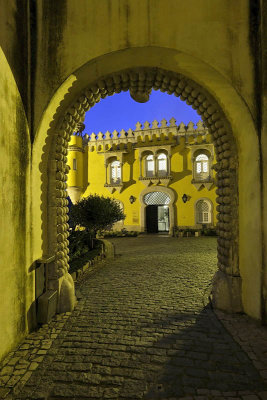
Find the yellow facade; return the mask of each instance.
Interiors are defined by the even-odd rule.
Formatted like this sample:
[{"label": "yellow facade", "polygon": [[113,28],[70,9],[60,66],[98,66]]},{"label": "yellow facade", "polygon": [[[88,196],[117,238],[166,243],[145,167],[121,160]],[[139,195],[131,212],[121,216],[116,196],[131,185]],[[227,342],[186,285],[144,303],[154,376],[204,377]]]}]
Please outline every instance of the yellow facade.
[{"label": "yellow facade", "polygon": [[[160,127],[154,122],[151,127],[146,122],[143,130],[138,122],[136,131],[131,131],[111,134],[107,132],[105,136],[92,134],[90,138],[86,135],[82,138],[79,133],[72,135],[69,145],[68,162],[70,169],[68,180],[68,190],[71,200],[75,203],[78,199],[95,193],[114,198],[120,202],[126,216],[123,226],[128,230],[149,231],[147,216],[146,194],[157,191],[166,194],[170,199],[169,207],[168,230],[173,235],[175,228],[201,228],[203,224],[207,226],[216,226],[215,206],[216,198],[214,174],[212,166],[215,162],[214,148],[211,142],[211,137],[201,121],[199,121],[196,128],[192,122],[186,127],[182,124],[178,126],[172,118],[169,126],[163,122]],[[148,154],[157,159],[160,154],[166,154],[166,175],[161,175],[160,171],[152,171],[153,176],[147,176],[146,165]],[[206,177],[195,176],[196,168],[195,154],[208,153],[209,173]],[[209,215],[207,221],[200,221],[196,207],[198,200],[205,200],[209,206]],[[113,161],[118,161],[121,165],[119,184],[112,181],[111,170]],[[182,197],[185,193],[188,199],[185,203]],[[153,161],[154,165],[158,161]]]},{"label": "yellow facade", "polygon": [[[189,0],[185,2],[174,0],[134,0],[98,0],[21,2],[10,0],[1,2],[0,29],[0,64],[2,73],[0,79],[0,177],[1,185],[0,208],[1,240],[0,261],[1,269],[0,290],[3,300],[0,305],[0,360],[18,343],[35,324],[35,262],[45,255],[54,256],[56,251],[54,210],[58,201],[56,197],[56,162],[54,158],[58,136],[68,138],[68,132],[73,132],[76,123],[83,120],[84,112],[94,105],[91,97],[87,99],[88,87],[95,91],[96,83],[103,89],[102,84],[106,82],[110,93],[110,76],[116,78],[121,72],[146,67],[151,75],[159,67],[169,73],[181,74],[192,89],[190,96],[196,89],[213,104],[218,111],[229,134],[237,147],[230,145],[238,161],[235,167],[237,180],[233,186],[237,188],[238,196],[233,207],[233,232],[235,239],[230,253],[233,267],[220,270],[222,280],[216,295],[221,301],[217,308],[233,311],[235,298],[242,298],[243,312],[266,323],[267,315],[267,270],[266,266],[267,230],[267,141],[266,94],[261,83],[266,81],[266,27],[267,3],[262,1],[252,2],[245,0]],[[85,170],[83,191],[93,188],[93,172],[96,180],[103,182],[104,169]],[[132,194],[133,184],[120,193],[116,190],[112,196],[125,196],[128,208],[136,211],[135,219],[139,218],[138,196],[132,206],[126,193]],[[206,118],[205,101],[200,101],[198,108],[202,118]],[[182,208],[191,205],[191,201],[180,205],[178,196],[178,224]],[[122,87],[114,80],[114,93],[125,90],[124,80]],[[215,146],[219,149],[217,133],[210,128]],[[52,277],[51,284],[62,281],[68,275],[59,278]],[[164,81],[160,89],[172,93]],[[65,154],[59,154],[64,161],[58,165],[65,169]],[[130,170],[126,162],[124,174],[126,180]],[[91,156],[93,152],[85,152],[82,159]],[[61,284],[54,287],[61,296]],[[58,266],[54,265],[52,271],[56,277]],[[183,93],[180,98],[187,101],[187,93]],[[172,154],[172,169],[175,159],[178,155]],[[101,188],[108,195],[108,190]]]}]

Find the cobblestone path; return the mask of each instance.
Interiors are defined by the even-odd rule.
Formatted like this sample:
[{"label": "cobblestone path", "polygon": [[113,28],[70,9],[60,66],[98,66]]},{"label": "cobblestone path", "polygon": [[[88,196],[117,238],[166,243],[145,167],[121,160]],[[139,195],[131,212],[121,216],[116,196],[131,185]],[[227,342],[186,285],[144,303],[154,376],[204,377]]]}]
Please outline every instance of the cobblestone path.
[{"label": "cobblestone path", "polygon": [[227,331],[208,304],[208,297],[211,279],[216,269],[216,238],[183,238],[179,239],[154,236],[134,238],[114,239],[117,255],[116,259],[105,263],[92,275],[84,277],[79,286],[80,298],[74,312],[61,321],[66,321],[61,331],[56,335],[43,353],[34,355],[44,357],[23,387],[18,386],[9,399],[116,399],[120,400],[141,399],[170,399],[241,399],[246,400],[267,399],[267,391],[265,382],[249,356]]}]

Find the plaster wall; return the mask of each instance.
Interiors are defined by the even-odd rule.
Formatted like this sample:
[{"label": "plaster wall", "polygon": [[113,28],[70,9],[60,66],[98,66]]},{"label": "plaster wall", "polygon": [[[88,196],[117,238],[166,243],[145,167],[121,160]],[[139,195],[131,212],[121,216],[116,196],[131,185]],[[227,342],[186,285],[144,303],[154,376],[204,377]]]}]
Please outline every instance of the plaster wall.
[{"label": "plaster wall", "polygon": [[[122,191],[115,190],[112,194],[104,185],[106,182],[106,172],[103,146],[97,144],[91,147],[85,146],[84,152],[71,150],[68,155],[68,164],[71,168],[68,177],[68,186],[80,187],[81,191],[81,197],[87,197],[88,195],[97,193],[106,197],[111,197],[122,202],[126,218],[124,221],[124,225],[127,229],[140,231],[143,227],[143,221],[141,221],[141,209],[142,203],[140,199],[140,195],[144,190],[146,186],[139,180],[140,173],[139,150],[138,148],[130,150],[129,153],[123,155],[123,164],[122,173],[124,186]],[[174,226],[195,226],[195,204],[198,199],[203,198],[211,199],[214,211],[216,206],[216,198],[215,185],[209,190],[203,187],[198,190],[192,185],[191,181],[193,177],[192,172],[193,167],[192,162],[191,152],[182,136],[179,144],[171,147],[171,174],[173,178],[168,185],[172,192],[174,197]],[[81,138],[73,135],[70,142],[70,147],[79,141],[82,149]],[[78,167],[76,171],[72,170],[73,160],[75,157],[78,161]],[[186,204],[182,200],[182,196],[185,192],[190,198]],[[130,196],[134,196],[136,200],[132,205],[129,200]],[[88,180],[83,178],[84,174],[84,170],[88,171]],[[108,166],[108,182],[110,182],[110,170]],[[188,142],[192,142],[193,137],[189,137]],[[216,212],[213,221],[216,225]],[[144,174],[144,159],[143,161],[143,176]],[[150,185],[151,190],[156,185]],[[149,142],[144,146],[149,147]],[[161,142],[156,143],[159,147]],[[164,189],[164,185],[160,186]],[[162,144],[164,148],[164,142]]]},{"label": "plaster wall", "polygon": [[262,52],[260,63],[262,76],[261,85],[262,85],[261,90],[262,90],[261,97],[261,109],[262,113],[261,118],[261,134],[262,170],[262,176],[261,176],[263,187],[262,197],[263,217],[263,230],[262,234],[263,238],[263,270],[262,268],[263,276],[263,293],[265,297],[265,303],[262,311],[266,313],[267,307],[267,177],[267,109],[267,3],[263,0],[261,1],[262,11],[261,24],[259,30],[261,34],[261,41],[260,45]]},{"label": "plaster wall", "polygon": [[[212,94],[221,106],[231,124],[238,148],[239,162],[239,188],[240,268],[243,281],[243,301],[245,312],[256,318],[260,317],[262,261],[261,256],[261,220],[259,143],[255,127],[256,107],[254,81],[254,61],[250,41],[250,9],[248,0],[178,0],[111,0],[46,1],[30,2],[31,23],[31,41],[26,31],[30,20],[26,5],[29,2],[9,0],[1,2],[1,44],[4,54],[1,58],[1,113],[1,139],[4,144],[3,169],[3,211],[11,203],[14,216],[2,213],[1,220],[6,230],[6,243],[16,243],[15,249],[6,246],[3,251],[4,279],[11,287],[6,291],[2,282],[5,301],[1,319],[6,326],[6,337],[1,344],[2,354],[12,347],[26,330],[27,314],[30,310],[33,288],[31,284],[33,277],[29,271],[33,262],[47,251],[46,202],[43,195],[47,180],[41,178],[40,164],[45,165],[48,156],[44,152],[44,146],[49,141],[47,134],[58,109],[58,119],[87,85],[104,75],[125,68],[137,66],[155,66],[183,73],[197,82]],[[31,127],[31,135],[36,137],[33,147],[32,177],[28,179],[29,137],[25,113]],[[31,232],[26,219],[31,206]],[[31,186],[33,194],[31,200],[26,201]],[[13,310],[13,315],[7,319],[7,310]],[[30,61],[27,51],[30,45],[31,55]],[[8,132],[11,140],[7,143]],[[266,181],[263,175],[262,182]]]},{"label": "plaster wall", "polygon": [[34,273],[31,269],[30,250],[30,232],[29,223],[30,201],[29,179],[30,143],[28,126],[20,94],[9,64],[1,48],[0,51],[0,63],[1,67],[0,82],[0,119],[1,123],[0,136],[0,179],[1,185],[0,208],[0,267],[1,271],[0,286],[1,299],[0,306],[0,359],[16,345],[23,338],[25,334],[34,324],[34,311],[33,307],[34,297]]},{"label": "plaster wall", "polygon": [[36,50],[38,59],[36,66],[35,93],[42,93],[42,96],[36,96],[34,111],[35,117],[35,127],[39,123],[42,112],[57,88],[68,76],[87,62],[105,54],[129,48],[152,46],[176,49],[180,52],[203,60],[227,79],[241,95],[251,110],[252,114],[255,114],[253,66],[249,43],[249,0],[189,0],[185,2],[181,0],[151,0],[86,0],[51,2],[39,0],[36,7],[37,32]]}]

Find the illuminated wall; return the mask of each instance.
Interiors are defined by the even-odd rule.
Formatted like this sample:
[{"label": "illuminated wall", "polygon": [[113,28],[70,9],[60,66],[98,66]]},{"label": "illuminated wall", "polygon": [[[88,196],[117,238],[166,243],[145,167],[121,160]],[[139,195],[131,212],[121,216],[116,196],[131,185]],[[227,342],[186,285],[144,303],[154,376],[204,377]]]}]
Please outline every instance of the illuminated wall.
[{"label": "illuminated wall", "polygon": [[[1,270],[0,289],[3,300],[0,307],[0,359],[16,346],[34,324],[35,307],[35,262],[49,253],[50,226],[48,222],[49,207],[47,202],[54,163],[50,163],[49,154],[53,153],[53,140],[58,134],[64,116],[72,120],[84,99],[83,94],[89,86],[101,81],[105,77],[123,70],[142,67],[163,69],[181,74],[197,83],[205,93],[212,95],[224,115],[236,142],[238,162],[238,208],[234,211],[238,219],[238,247],[232,256],[238,257],[244,312],[257,319],[266,318],[267,296],[266,249],[267,245],[267,173],[266,96],[262,82],[266,81],[266,61],[263,56],[266,51],[266,2],[242,0],[191,0],[183,1],[118,0],[40,1],[10,0],[1,3],[0,24],[0,64],[1,68],[0,89],[0,152],[0,172],[1,190],[0,203],[1,245],[0,256]],[[190,224],[191,214],[179,212],[193,204],[193,196],[205,193],[215,199],[214,188],[197,190],[191,183],[192,177],[191,156],[183,148],[183,137],[179,144],[171,148],[174,179],[167,188],[177,187],[177,224]],[[115,190],[111,196],[123,199],[129,212],[128,225],[140,226],[140,203],[138,195],[145,186],[138,178],[139,151],[138,147],[124,155],[123,174],[127,183],[121,191]],[[85,195],[99,188],[106,195],[111,195],[105,185],[104,155],[91,150],[91,143],[86,151],[77,156],[77,169],[83,162],[83,186],[77,186],[76,196]],[[193,195],[186,204],[180,203],[182,193]],[[128,203],[131,194],[138,199],[132,204]],[[133,165],[133,176],[130,175],[132,159],[136,160]],[[94,157],[97,164],[89,168]],[[188,165],[182,167],[182,160]],[[78,179],[75,184],[82,185]]]},{"label": "illuminated wall", "polygon": [[[111,197],[121,202],[126,216],[124,227],[129,230],[146,231],[144,194],[152,190],[173,192],[174,202],[168,207],[173,207],[173,220],[171,225],[170,234],[173,234],[173,227],[202,227],[196,215],[196,204],[199,199],[206,199],[211,207],[208,226],[216,224],[215,202],[216,198],[214,174],[212,166],[215,162],[214,148],[211,142],[211,138],[200,120],[195,128],[192,122],[186,127],[182,124],[178,125],[173,118],[168,126],[164,121],[160,124],[154,121],[151,127],[147,122],[143,130],[139,122],[135,131],[116,133],[111,134],[107,132],[104,137],[101,133],[97,136],[93,134],[90,139],[86,134],[83,139],[79,134],[73,134],[69,145],[68,164],[70,168],[68,179],[68,192],[73,202],[94,193]],[[207,173],[203,176],[197,176],[196,158],[200,153],[209,159],[206,165]],[[112,182],[112,167],[114,160],[120,169],[118,182]],[[163,156],[167,175],[158,170],[159,166],[157,159],[161,153]],[[147,156],[153,159],[151,166],[156,169],[153,171],[147,171]],[[185,193],[188,199],[185,203],[182,198]],[[135,201],[130,202],[131,195]]]}]

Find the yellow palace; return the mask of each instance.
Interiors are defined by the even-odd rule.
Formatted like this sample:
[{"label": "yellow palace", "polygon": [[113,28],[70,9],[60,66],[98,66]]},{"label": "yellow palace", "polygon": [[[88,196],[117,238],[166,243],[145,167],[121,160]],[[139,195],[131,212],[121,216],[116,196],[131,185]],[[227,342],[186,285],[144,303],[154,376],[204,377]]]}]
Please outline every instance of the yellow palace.
[{"label": "yellow palace", "polygon": [[145,232],[168,232],[171,236],[176,228],[200,228],[204,225],[210,227],[216,224],[215,203],[216,198],[214,172],[212,167],[215,162],[214,147],[207,129],[201,120],[195,126],[191,121],[186,127],[182,122],[178,125],[173,117],[167,125],[167,120],[149,122],[145,122],[143,126],[138,122],[135,130],[117,131],[87,135],[81,135],[85,125],[80,124],[79,130],[72,135],[68,150],[68,162],[70,169],[68,180],[68,192],[73,204],[81,198],[95,193],[106,196],[111,196],[119,202],[126,216],[125,220],[116,224],[113,229],[124,229]]}]

